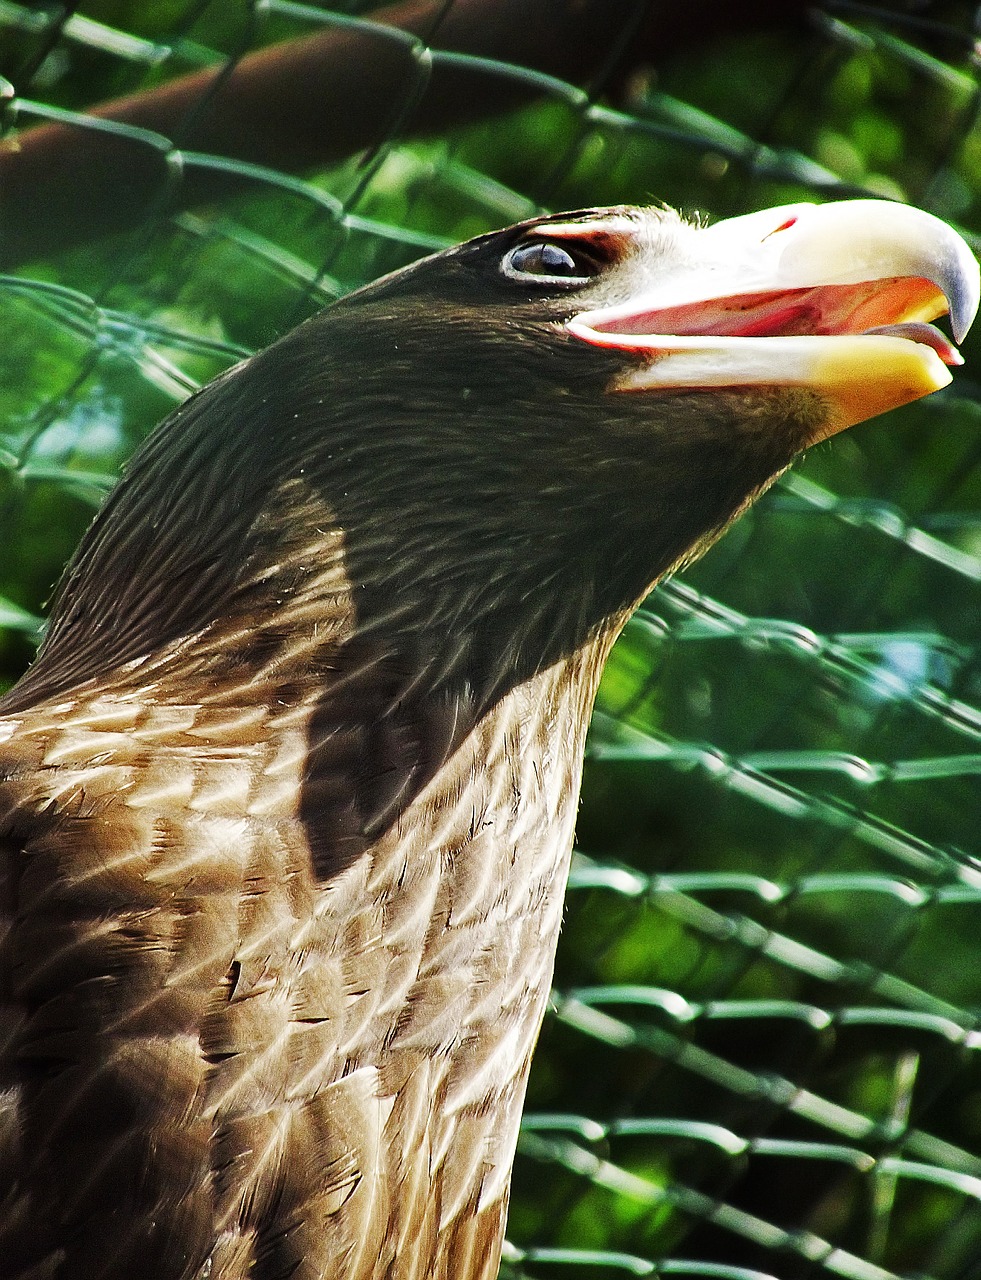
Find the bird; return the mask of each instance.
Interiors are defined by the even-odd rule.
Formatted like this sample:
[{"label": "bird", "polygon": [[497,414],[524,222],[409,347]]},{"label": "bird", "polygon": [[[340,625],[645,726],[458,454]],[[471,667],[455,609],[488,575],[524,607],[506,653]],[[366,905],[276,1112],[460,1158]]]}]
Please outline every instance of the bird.
[{"label": "bird", "polygon": [[[534,218],[433,255],[350,294],[212,382],[176,409],[138,450],[65,572],[37,661],[0,703],[0,1274],[6,1280],[487,1280],[498,1272],[522,1098],[550,987],[591,705],[612,641],[655,583],[697,558],[805,450],[855,423],[945,386],[978,305],[978,266],[962,238],[934,216],[886,200],[792,205],[708,223],[659,207],[616,206]],[[954,342],[931,322],[949,312]]]}]

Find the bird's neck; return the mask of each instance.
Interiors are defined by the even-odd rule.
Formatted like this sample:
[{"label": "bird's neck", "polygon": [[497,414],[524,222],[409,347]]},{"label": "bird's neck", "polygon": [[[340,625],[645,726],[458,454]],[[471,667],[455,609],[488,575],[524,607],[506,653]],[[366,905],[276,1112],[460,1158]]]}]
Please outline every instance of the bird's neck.
[{"label": "bird's neck", "polygon": [[448,498],[425,535],[393,516],[353,510],[341,520],[328,493],[299,473],[266,490],[259,514],[242,520],[243,501],[229,504],[226,522],[209,530],[140,502],[139,474],[121,487],[124,501],[108,507],[62,588],[47,645],[14,698],[33,701],[94,681],[137,690],[162,702],[225,702],[242,697],[279,704],[315,699],[345,671],[354,685],[364,670],[392,702],[431,697],[448,704],[467,702],[479,716],[513,687],[596,646],[605,654],[628,609],[597,597],[598,576],[559,544],[544,553],[533,526],[517,529],[509,542],[469,523]]}]

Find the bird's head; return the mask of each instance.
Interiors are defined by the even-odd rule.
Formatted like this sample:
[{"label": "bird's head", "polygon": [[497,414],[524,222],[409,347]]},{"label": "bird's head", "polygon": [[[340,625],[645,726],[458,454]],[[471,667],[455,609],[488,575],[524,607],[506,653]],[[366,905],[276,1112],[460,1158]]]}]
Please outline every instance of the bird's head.
[{"label": "bird's head", "polygon": [[[745,392],[769,387],[811,393],[811,429],[797,440],[797,449],[941,388],[950,381],[949,367],[963,362],[949,339],[928,322],[949,313],[955,340],[963,339],[978,309],[979,266],[964,240],[941,220],[919,210],[883,200],[855,200],[822,205],[794,204],[705,225],[685,221],[669,209],[617,207],[533,219],[432,256],[349,296],[332,314],[355,308],[368,316],[387,299],[428,338],[438,338],[426,363],[439,382],[474,369],[469,360],[453,368],[453,330],[471,329],[475,356],[483,338],[511,343],[511,361],[520,363],[519,343],[534,343],[545,365],[569,358],[568,377],[549,379],[554,395],[568,392],[596,373],[598,362],[584,355],[578,342],[607,351],[614,374],[596,385],[605,402],[598,405],[595,436],[601,438],[603,421],[625,411],[610,398],[618,392],[651,393],[634,411],[647,417],[652,444],[667,394],[737,386]],[[498,376],[508,378],[504,351]]]},{"label": "bird's head", "polygon": [[[655,580],[704,549],[803,449],[852,424],[944,386],[958,352],[930,321],[949,311],[956,339],[968,329],[978,305],[979,266],[959,235],[931,215],[881,200],[795,205],[703,226],[663,209],[618,207],[534,219],[434,255],[346,297],[208,387],[173,416],[138,455],[82,549],[51,632],[78,646],[79,620],[112,610],[121,639],[92,646],[99,662],[136,654],[154,636],[183,637],[231,613],[244,619],[346,585],[357,626],[381,619],[394,630],[454,645],[461,627],[522,658],[515,668],[547,662],[597,631],[611,632]],[[341,567],[324,577],[327,556]]]},{"label": "bird's head", "polygon": [[[534,219],[433,256],[351,295],[321,318],[359,380],[360,395],[392,429],[392,465],[425,491],[427,504],[477,508],[509,538],[528,539],[539,552],[553,540],[561,558],[580,565],[590,549],[606,546],[620,564],[632,559],[638,592],[681,560],[699,552],[805,448],[865,419],[944,387],[960,358],[952,342],[929,322],[949,311],[956,340],[964,336],[979,305],[979,265],[960,236],[932,215],[884,200],[860,200],[822,205],[796,204],[703,226],[666,209],[618,207]],[[484,527],[471,509],[471,534]],[[608,576],[609,560],[595,570]]]}]

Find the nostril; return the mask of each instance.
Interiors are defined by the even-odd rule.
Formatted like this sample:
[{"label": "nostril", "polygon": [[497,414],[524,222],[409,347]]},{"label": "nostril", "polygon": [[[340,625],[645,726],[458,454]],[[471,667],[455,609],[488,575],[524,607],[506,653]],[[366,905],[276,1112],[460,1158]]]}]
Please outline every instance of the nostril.
[{"label": "nostril", "polygon": [[781,224],[769,232],[763,238],[764,241],[774,235],[791,228],[796,224],[797,217],[790,217]]}]

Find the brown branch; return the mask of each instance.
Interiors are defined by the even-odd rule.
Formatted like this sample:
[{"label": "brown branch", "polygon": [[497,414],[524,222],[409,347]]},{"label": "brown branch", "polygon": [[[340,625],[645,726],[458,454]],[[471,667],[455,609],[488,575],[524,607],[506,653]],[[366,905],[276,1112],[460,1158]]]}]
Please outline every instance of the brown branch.
[{"label": "brown branch", "polygon": [[[515,63],[579,85],[589,85],[609,62],[643,0],[457,0],[438,24],[444,0],[407,0],[371,14],[379,30],[334,27],[246,55],[228,75],[220,67],[188,75],[157,88],[104,103],[91,110],[91,124],[49,123],[0,142],[0,264],[6,267],[140,224],[150,214],[184,208],[221,196],[239,185],[234,176],[197,166],[181,168],[177,152],[182,149],[257,163],[293,174],[333,162],[383,141],[396,125],[406,134],[432,133],[512,107],[534,96],[534,89],[518,80],[435,61],[430,68],[411,36],[422,37],[435,27],[434,48]],[[661,62],[697,41],[705,41],[734,28],[786,25],[800,19],[806,0],[755,0],[719,5],[716,0],[689,0],[681,6],[652,0],[634,38],[616,59],[620,78],[639,65]],[[102,120],[160,134],[160,144],[97,127]],[[404,121],[405,104],[416,104]]]}]

